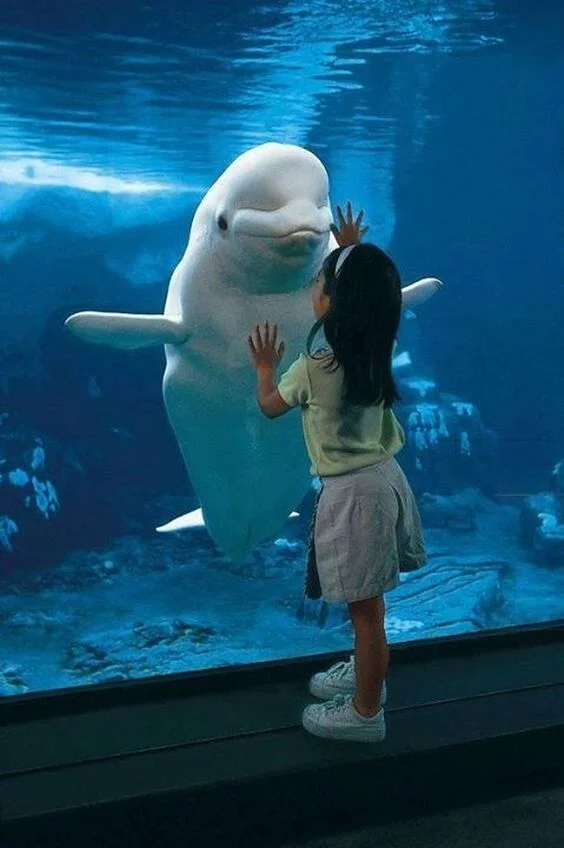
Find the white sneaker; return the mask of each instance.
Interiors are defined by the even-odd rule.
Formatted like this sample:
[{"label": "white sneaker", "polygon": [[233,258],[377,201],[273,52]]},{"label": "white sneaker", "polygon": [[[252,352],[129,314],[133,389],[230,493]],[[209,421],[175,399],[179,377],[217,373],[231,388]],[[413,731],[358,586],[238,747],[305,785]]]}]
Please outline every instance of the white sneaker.
[{"label": "white sneaker", "polygon": [[302,724],[305,730],[314,735],[324,738],[336,740],[365,742],[370,743],[383,741],[386,736],[386,725],[383,707],[373,717],[363,717],[355,710],[353,702],[353,694],[347,695],[337,695],[332,699],[319,704],[310,704],[304,710],[302,716]]},{"label": "white sneaker", "polygon": [[[332,666],[325,672],[320,672],[313,675],[310,680],[309,685],[309,690],[311,694],[320,699],[330,699],[339,694],[354,694],[356,682],[355,667],[355,659],[353,654],[348,662],[342,661],[338,662]],[[381,702],[381,706],[385,705],[387,698],[387,692],[385,680],[382,687]]]}]

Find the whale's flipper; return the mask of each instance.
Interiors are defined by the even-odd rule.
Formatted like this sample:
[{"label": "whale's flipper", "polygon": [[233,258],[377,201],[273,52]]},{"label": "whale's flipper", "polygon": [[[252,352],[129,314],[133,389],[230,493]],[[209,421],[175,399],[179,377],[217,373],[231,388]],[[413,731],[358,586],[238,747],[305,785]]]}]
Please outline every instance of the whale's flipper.
[{"label": "whale's flipper", "polygon": [[443,285],[441,281],[436,278],[424,278],[402,289],[402,308],[409,309],[416,307],[423,303],[436,293]]},{"label": "whale's flipper", "polygon": [[132,349],[166,344],[179,345],[186,341],[188,334],[181,320],[161,315],[141,315],[120,313],[88,312],[73,313],[64,323],[75,335],[86,341],[123,349]]},{"label": "whale's flipper", "polygon": [[[205,523],[201,508],[180,516],[170,521],[163,525],[156,527],[156,531],[160,533],[167,533],[178,532],[186,530],[191,530],[197,528],[205,527]],[[293,511],[289,517],[294,518],[299,517],[299,513]]]}]

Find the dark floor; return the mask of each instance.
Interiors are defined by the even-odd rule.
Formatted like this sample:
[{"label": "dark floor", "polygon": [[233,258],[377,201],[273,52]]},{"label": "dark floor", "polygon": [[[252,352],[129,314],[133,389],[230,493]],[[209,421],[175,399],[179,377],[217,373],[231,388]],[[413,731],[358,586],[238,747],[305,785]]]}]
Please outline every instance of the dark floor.
[{"label": "dark floor", "polygon": [[285,843],[284,848],[561,848],[564,844],[564,788],[560,788],[461,809],[399,823],[377,826],[302,843]]},{"label": "dark floor", "polygon": [[490,635],[461,642],[414,646],[398,653],[390,679],[389,738],[375,748],[333,745],[304,733],[299,720],[308,679],[320,663],[317,657],[276,664],[132,683],[48,698],[0,702],[0,795],[2,848],[142,848],[171,848],[191,844],[216,848],[415,848],[564,848],[564,682],[562,678],[563,626],[547,631]]}]

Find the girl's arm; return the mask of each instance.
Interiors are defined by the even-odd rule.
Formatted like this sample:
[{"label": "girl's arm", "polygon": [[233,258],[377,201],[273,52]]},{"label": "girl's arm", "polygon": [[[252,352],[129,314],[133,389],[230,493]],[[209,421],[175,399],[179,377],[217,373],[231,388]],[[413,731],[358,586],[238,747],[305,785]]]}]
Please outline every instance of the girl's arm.
[{"label": "girl's arm", "polygon": [[289,411],[292,407],[285,403],[276,388],[275,379],[275,367],[268,365],[263,365],[257,368],[257,399],[259,407],[264,415],[271,419],[277,418]]},{"label": "girl's arm", "polygon": [[276,418],[288,412],[292,407],[286,404],[277,390],[275,382],[276,369],[284,354],[284,342],[277,343],[277,334],[278,330],[276,324],[272,329],[266,321],[262,336],[260,326],[256,327],[253,334],[249,335],[248,342],[252,361],[257,373],[257,399],[259,407],[265,416],[269,418]]}]

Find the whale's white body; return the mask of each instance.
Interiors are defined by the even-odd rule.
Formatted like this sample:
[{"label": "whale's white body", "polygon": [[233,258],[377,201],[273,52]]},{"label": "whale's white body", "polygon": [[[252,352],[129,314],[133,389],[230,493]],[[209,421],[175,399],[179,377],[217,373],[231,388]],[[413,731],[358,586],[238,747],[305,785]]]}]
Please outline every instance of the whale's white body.
[{"label": "whale's white body", "polygon": [[[70,328],[87,340],[122,347],[134,347],[165,343],[166,365],[162,389],[167,412],[201,507],[208,531],[220,548],[239,562],[259,542],[277,532],[306,493],[310,484],[309,467],[298,414],[289,414],[273,421],[262,416],[256,401],[256,375],[250,364],[247,337],[254,326],[267,320],[278,325],[287,347],[283,365],[289,365],[302,350],[313,320],[309,286],[327,252],[336,245],[330,233],[331,215],[326,170],[311,152],[291,145],[265,144],[239,156],[210,189],[195,213],[187,249],[171,278],[163,317],[81,312],[67,320]],[[411,286],[412,302],[425,299],[440,285],[436,280],[426,280]]]},{"label": "whale's white body", "polygon": [[[288,363],[298,356],[313,320],[308,286],[328,250],[331,218],[326,172],[313,155],[296,147],[256,148],[238,159],[209,191],[194,217],[188,248],[172,277],[164,311],[165,316],[180,316],[189,334],[183,345],[166,345],[167,364],[162,387],[168,415],[202,508],[206,526],[218,545],[235,559],[242,559],[258,542],[276,532],[307,492],[310,483],[309,468],[298,415],[289,415],[274,422],[262,416],[256,402],[256,375],[250,364],[247,338],[254,325],[267,319],[278,324],[286,342]],[[279,246],[277,242],[288,233],[299,228],[313,232],[302,244]],[[263,220],[252,218],[245,227],[243,210],[265,208]],[[216,219],[223,211],[229,225],[226,234],[219,228]],[[275,221],[276,207],[283,206],[288,221]],[[238,231],[237,211],[242,222]]]}]

